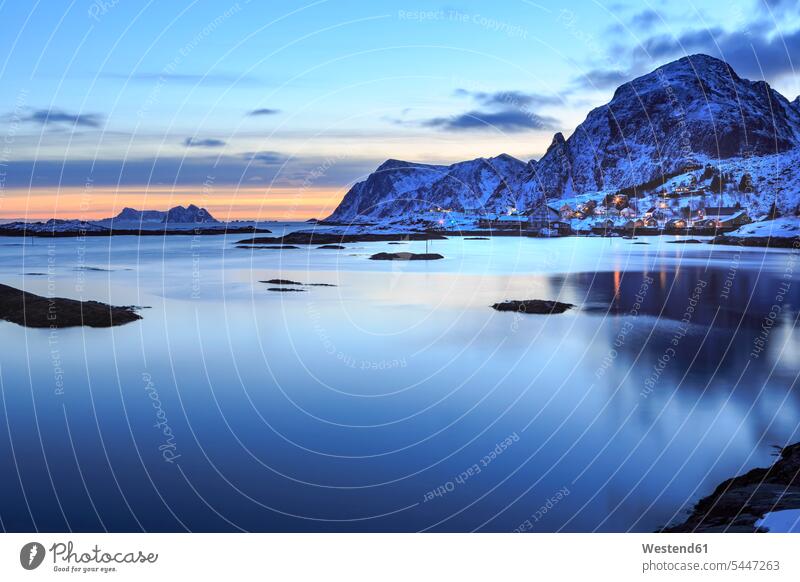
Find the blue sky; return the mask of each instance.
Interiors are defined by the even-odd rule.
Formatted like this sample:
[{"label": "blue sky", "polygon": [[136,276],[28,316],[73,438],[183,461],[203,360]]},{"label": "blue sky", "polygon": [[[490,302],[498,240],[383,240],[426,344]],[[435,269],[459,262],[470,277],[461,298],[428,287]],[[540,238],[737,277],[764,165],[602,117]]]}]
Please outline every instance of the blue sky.
[{"label": "blue sky", "polygon": [[1,3],[0,14],[7,32],[0,37],[4,147],[3,215],[13,214],[20,204],[11,201],[20,189],[28,196],[47,196],[48,189],[84,187],[184,189],[202,184],[209,175],[228,198],[239,189],[262,189],[265,196],[295,189],[305,198],[336,197],[386,157],[445,163],[506,152],[524,159],[541,156],[557,130],[569,134],[591,108],[607,102],[618,84],[685,54],[705,52],[726,58],[742,76],[767,80],[792,100],[800,90],[789,55],[800,54],[800,23],[796,2],[784,0],[674,1],[454,2],[365,2],[333,0],[313,2],[141,2],[97,0],[71,2]]}]

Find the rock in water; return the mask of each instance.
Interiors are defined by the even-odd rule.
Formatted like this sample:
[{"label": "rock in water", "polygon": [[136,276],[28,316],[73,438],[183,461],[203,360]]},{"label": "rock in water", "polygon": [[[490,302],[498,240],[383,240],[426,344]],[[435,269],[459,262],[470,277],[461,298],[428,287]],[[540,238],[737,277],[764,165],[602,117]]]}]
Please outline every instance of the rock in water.
[{"label": "rock in water", "polygon": [[[339,234],[327,232],[309,231],[296,231],[280,237],[259,237],[238,241],[236,245],[267,245],[328,244],[339,245],[348,243],[367,242],[408,241],[441,240],[447,240],[442,234],[426,232],[396,233],[345,233]],[[255,246],[252,248],[267,248]]]},{"label": "rock in water", "polygon": [[271,280],[261,281],[259,282],[274,285],[293,285],[300,286],[304,284],[302,283],[290,280],[280,279],[269,279]]},{"label": "rock in water", "polygon": [[40,296],[4,285],[0,285],[0,319],[28,327],[39,328],[58,328],[82,326],[93,327],[108,327],[121,325],[141,319],[133,307],[117,307],[94,301],[83,301],[61,298],[50,298]]},{"label": "rock in water", "polygon": [[401,261],[424,260],[437,260],[445,258],[441,255],[436,253],[415,253],[407,252],[391,253],[381,252],[371,256],[369,260],[394,260]]},{"label": "rock in water", "polygon": [[555,301],[533,299],[535,300],[511,300],[492,305],[492,308],[498,311],[510,311],[529,314],[558,314],[563,313],[576,306],[572,304]]}]

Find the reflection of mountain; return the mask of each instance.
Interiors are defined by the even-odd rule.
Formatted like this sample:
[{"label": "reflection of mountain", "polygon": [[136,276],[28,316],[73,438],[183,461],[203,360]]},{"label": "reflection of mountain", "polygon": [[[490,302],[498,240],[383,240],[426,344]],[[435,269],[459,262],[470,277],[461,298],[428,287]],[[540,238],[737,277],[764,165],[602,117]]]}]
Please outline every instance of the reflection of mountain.
[{"label": "reflection of mountain", "polygon": [[[733,327],[757,329],[769,314],[783,281],[779,274],[749,270],[729,271],[682,264],[678,270],[614,272],[578,273],[552,278],[555,285],[572,287],[585,298],[585,308],[600,314],[624,315],[633,312],[642,315],[677,321],[683,320],[688,309],[692,308],[688,323],[706,326],[713,322],[716,328]],[[790,286],[782,301],[788,307],[798,305],[800,290],[797,286]],[[697,301],[689,301],[699,289]],[[646,286],[646,277],[650,282]]]},{"label": "reflection of mountain", "polygon": [[[643,386],[660,359],[669,363],[659,367],[655,380],[673,389],[678,383],[704,387],[707,382],[726,381],[733,385],[738,382],[745,386],[762,386],[770,374],[781,373],[773,369],[774,359],[783,355],[784,329],[792,325],[800,302],[800,286],[785,287],[779,273],[746,270],[732,271],[700,266],[682,265],[677,270],[581,273],[552,277],[554,289],[564,289],[564,296],[583,303],[584,309],[615,322],[613,335],[608,338],[609,348],[615,351],[614,365],[624,374],[635,371],[643,377],[629,379]],[[765,339],[763,351],[753,352],[760,338]],[[631,367],[631,362],[637,359],[642,366]],[[776,303],[782,306],[777,314],[773,308]],[[685,382],[686,377],[694,378],[694,382]],[[782,301],[775,299],[783,291]],[[763,327],[769,328],[765,337]]]}]

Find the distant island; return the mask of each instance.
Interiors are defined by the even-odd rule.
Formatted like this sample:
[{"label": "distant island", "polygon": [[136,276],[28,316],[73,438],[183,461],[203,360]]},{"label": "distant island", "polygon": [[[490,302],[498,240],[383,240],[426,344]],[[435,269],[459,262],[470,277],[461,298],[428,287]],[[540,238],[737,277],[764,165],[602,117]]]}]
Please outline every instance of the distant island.
[{"label": "distant island", "polygon": [[125,206],[119,214],[114,217],[94,221],[98,224],[131,223],[166,224],[180,225],[191,224],[222,224],[206,209],[192,204],[185,207],[179,205],[165,211],[153,210],[139,210]]},{"label": "distant island", "polygon": [[270,233],[271,231],[252,224],[226,223],[218,220],[206,209],[190,203],[187,207],[176,206],[165,211],[153,210],[139,210],[127,207],[114,217],[90,221],[55,219],[37,222],[17,221],[0,225],[0,236],[70,237],[87,236],[136,235],[142,236],[169,235],[214,235],[227,234]]}]

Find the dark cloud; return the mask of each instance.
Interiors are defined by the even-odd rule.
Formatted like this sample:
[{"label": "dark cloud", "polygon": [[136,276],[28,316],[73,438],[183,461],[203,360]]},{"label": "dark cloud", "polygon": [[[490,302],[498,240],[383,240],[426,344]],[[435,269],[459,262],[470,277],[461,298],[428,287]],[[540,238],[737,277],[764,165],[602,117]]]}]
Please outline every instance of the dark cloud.
[{"label": "dark cloud", "polygon": [[447,117],[438,117],[422,121],[421,125],[449,131],[480,130],[488,130],[497,129],[508,132],[517,132],[535,130],[548,130],[558,128],[559,122],[555,118],[534,112],[531,108],[562,103],[562,99],[554,95],[544,95],[514,90],[494,92],[473,91],[465,89],[456,89],[455,95],[470,98],[479,104],[481,108]]},{"label": "dark cloud", "polygon": [[630,26],[639,30],[649,30],[659,22],[661,21],[660,15],[655,11],[651,9],[647,9],[632,16],[630,20]]},{"label": "dark cloud", "polygon": [[723,29],[716,27],[686,31],[678,35],[664,34],[651,37],[643,40],[641,47],[643,53],[653,58],[660,58],[678,53],[692,53],[700,51],[704,52],[714,45],[714,39],[725,35]]},{"label": "dark cloud", "polygon": [[276,109],[266,108],[260,108],[248,112],[247,115],[250,116],[263,116],[274,115],[280,113],[280,110]]},{"label": "dark cloud", "polygon": [[476,110],[450,117],[443,117],[435,118],[422,122],[425,126],[438,128],[449,131],[478,130],[488,130],[497,129],[508,132],[516,132],[532,130],[550,130],[558,128],[558,121],[551,117],[515,109],[498,111],[482,111]]},{"label": "dark cloud", "polygon": [[797,0],[756,0],[756,3],[759,8],[767,12],[782,12],[790,8],[796,9],[797,5]]},{"label": "dark cloud", "polygon": [[39,110],[35,110],[22,118],[23,121],[37,123],[41,125],[56,124],[70,125],[82,127],[90,127],[95,128],[100,126],[102,122],[102,116],[95,114],[78,114],[70,113],[57,109],[43,109]]},{"label": "dark cloud", "polygon": [[[609,34],[607,54],[615,55],[616,61],[594,69],[572,81],[575,89],[605,89],[614,88],[667,62],[696,53],[707,54],[725,61],[742,77],[756,80],[763,79],[773,83],[781,77],[798,74],[791,58],[800,53],[800,28],[788,29],[786,15],[796,14],[797,0],[754,0],[744,12],[745,17],[733,30],[714,25],[704,28],[688,27],[670,34],[652,33],[633,44],[621,44],[625,37],[618,34]],[[630,25],[645,30],[653,28],[659,21],[658,13],[651,9],[634,14],[628,21]]]},{"label": "dark cloud", "polygon": [[219,139],[209,138],[202,139],[189,137],[184,140],[183,145],[187,147],[195,147],[208,148],[221,147],[226,145],[225,141]]},{"label": "dark cloud", "polygon": [[271,151],[258,151],[260,152],[255,152],[243,154],[245,160],[257,162],[264,165],[273,165],[286,163],[289,159],[286,155],[279,152]]},{"label": "dark cloud", "polygon": [[602,89],[615,88],[632,79],[632,73],[614,69],[595,69],[587,72],[573,81],[573,84],[586,89]]},{"label": "dark cloud", "polygon": [[[750,10],[746,12],[747,20],[738,23],[735,29],[728,29],[718,26],[703,28],[687,28],[671,34],[653,34],[636,45],[615,49],[613,54],[622,54],[629,68],[627,77],[632,78],[634,72],[642,73],[653,69],[656,64],[696,53],[707,54],[727,61],[740,76],[752,79],[763,79],[772,82],[783,76],[797,74],[791,57],[800,53],[800,29],[795,26],[793,30],[781,30],[776,26],[786,22],[785,15],[796,12],[797,0],[754,0]],[[616,78],[611,70],[596,70],[587,75],[587,85],[594,80],[597,87],[614,86],[622,79]],[[656,20],[657,15],[645,15],[644,11],[633,18],[643,18],[642,23]]]},{"label": "dark cloud", "polygon": [[650,38],[643,43],[643,51],[651,58],[672,58],[699,52],[720,58],[729,63],[738,74],[747,78],[772,80],[787,74],[794,74],[796,70],[791,57],[800,53],[800,30],[781,35],[762,34],[761,22],[756,22],[754,27],[748,30],[729,32],[716,28],[705,30],[689,30],[675,37],[663,35]]}]

